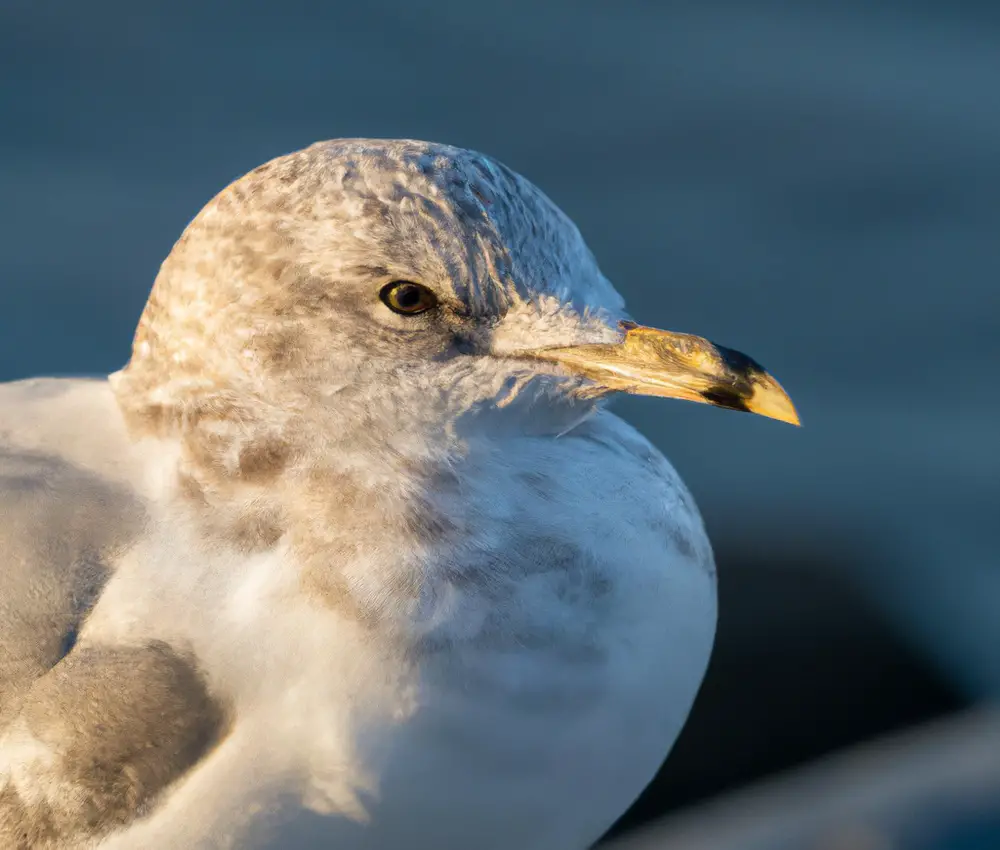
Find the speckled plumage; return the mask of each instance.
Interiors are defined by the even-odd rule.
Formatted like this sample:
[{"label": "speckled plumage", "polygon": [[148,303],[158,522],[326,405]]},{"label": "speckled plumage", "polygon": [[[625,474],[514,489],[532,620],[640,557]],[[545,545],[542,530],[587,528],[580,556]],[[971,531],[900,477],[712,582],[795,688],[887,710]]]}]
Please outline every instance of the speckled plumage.
[{"label": "speckled plumage", "polygon": [[[42,529],[50,505],[79,505],[82,533],[33,533],[0,575],[0,614],[17,617],[37,603],[31,581],[47,582],[45,628],[20,628],[18,657],[0,668],[0,837],[30,829],[42,848],[287,847],[579,850],[597,838],[649,781],[683,723],[707,663],[715,622],[715,567],[697,509],[669,464],[645,439],[602,408],[592,381],[518,354],[532,348],[617,341],[624,306],[570,221],[534,186],[487,156],[414,141],[345,140],[322,143],[259,167],[226,189],[195,218],[164,263],[137,331],[131,363],[107,382],[38,382],[0,387],[0,472],[22,470],[39,496],[17,528]],[[421,316],[397,316],[378,299],[382,285],[402,278],[435,289],[443,309]],[[78,716],[110,718],[99,731],[68,724],[38,733],[38,712],[69,710],[70,698],[84,700]],[[164,755],[153,771],[142,757],[155,729]],[[110,672],[137,677],[126,689],[102,686]],[[76,570],[90,552],[100,570]],[[142,697],[161,689],[160,711]],[[80,770],[89,753],[101,770]]]}]

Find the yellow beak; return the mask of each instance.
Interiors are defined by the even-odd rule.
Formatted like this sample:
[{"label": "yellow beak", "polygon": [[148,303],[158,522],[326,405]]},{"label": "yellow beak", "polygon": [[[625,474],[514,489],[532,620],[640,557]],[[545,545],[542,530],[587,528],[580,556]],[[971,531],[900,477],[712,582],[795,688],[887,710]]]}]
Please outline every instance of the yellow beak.
[{"label": "yellow beak", "polygon": [[525,356],[557,362],[567,369],[588,378],[603,390],[684,399],[757,414],[799,426],[800,420],[791,400],[778,382],[753,360],[740,352],[722,347],[696,336],[659,330],[623,321],[620,326],[625,333],[620,342],[535,349],[521,353]]}]

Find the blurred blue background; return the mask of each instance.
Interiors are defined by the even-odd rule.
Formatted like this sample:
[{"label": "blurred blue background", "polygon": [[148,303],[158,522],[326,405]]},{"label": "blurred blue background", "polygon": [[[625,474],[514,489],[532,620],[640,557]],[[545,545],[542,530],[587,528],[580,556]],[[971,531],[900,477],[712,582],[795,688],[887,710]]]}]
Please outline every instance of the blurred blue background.
[{"label": "blurred blue background", "polygon": [[[1000,696],[1000,565],[995,551],[1000,508],[1000,391],[1000,3],[951,0],[869,3],[858,0],[700,0],[665,2],[575,0],[312,2],[5,2],[0,22],[0,378],[113,371],[127,360],[131,334],[158,266],[189,219],[224,184],[269,158],[321,139],[341,136],[416,137],[487,151],[535,181],[576,220],[606,272],[644,323],[697,333],[749,353],[773,370],[797,402],[805,427],[799,430],[699,406],[628,399],[618,409],[657,442],[684,475],[703,509],[720,561],[721,623],[714,663],[688,727],[656,783],[621,824],[620,831],[889,732],[962,711]],[[887,848],[1000,848],[999,803],[982,806]],[[1000,736],[987,739],[1000,765]]]}]

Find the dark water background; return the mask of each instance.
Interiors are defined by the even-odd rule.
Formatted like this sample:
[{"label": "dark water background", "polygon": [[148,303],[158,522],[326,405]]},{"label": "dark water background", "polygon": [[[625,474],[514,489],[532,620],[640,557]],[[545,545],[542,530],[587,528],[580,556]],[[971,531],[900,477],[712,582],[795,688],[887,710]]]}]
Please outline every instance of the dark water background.
[{"label": "dark water background", "polygon": [[0,378],[116,370],[127,358],[132,330],[158,266],[187,221],[224,184],[263,161],[321,138],[361,136],[428,138],[487,151],[534,180],[577,221],[606,272],[642,322],[703,335],[749,353],[775,372],[797,402],[805,425],[801,430],[699,406],[639,400],[618,407],[670,455],[696,494],[719,552],[722,596],[719,647],[704,692],[674,756],[632,819],[651,816],[857,741],[1000,694],[1000,565],[995,551],[1000,508],[1000,242],[1000,4],[989,2],[769,2],[765,0],[432,2],[35,2],[3,0],[0,17]]}]

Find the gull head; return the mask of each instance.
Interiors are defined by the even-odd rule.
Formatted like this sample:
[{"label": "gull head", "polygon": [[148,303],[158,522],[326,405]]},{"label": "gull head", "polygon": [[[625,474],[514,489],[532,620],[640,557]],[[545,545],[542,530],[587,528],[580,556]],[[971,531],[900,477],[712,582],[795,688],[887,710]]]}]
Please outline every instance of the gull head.
[{"label": "gull head", "polygon": [[336,140],[266,162],[222,191],[191,222],[163,264],[136,333],[131,361],[111,380],[130,427],[138,433],[201,435],[190,445],[229,459],[219,463],[240,467],[234,434],[266,433],[287,443],[292,433],[315,446],[376,439],[394,449],[466,430],[511,428],[553,435],[573,425],[613,393],[626,392],[692,400],[798,423],[794,407],[777,382],[751,358],[695,336],[643,327],[626,314],[622,299],[602,273],[574,224],[536,186],[488,156],[444,145],[413,141]]}]

